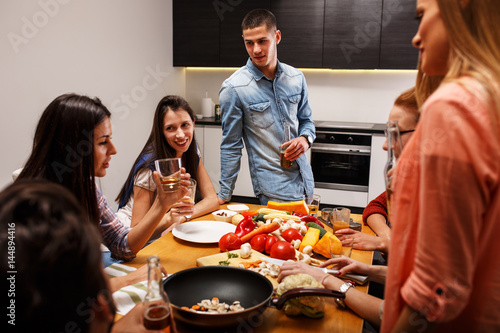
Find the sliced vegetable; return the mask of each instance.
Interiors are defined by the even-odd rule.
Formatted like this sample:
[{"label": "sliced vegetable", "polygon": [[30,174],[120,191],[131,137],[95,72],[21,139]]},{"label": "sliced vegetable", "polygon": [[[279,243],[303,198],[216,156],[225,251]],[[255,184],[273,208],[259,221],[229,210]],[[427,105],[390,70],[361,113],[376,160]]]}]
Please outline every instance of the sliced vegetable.
[{"label": "sliced vegetable", "polygon": [[333,234],[329,232],[327,232],[316,244],[313,248],[313,251],[327,258],[331,258],[332,254],[342,254],[342,244],[340,240]]},{"label": "sliced vegetable", "polygon": [[251,220],[253,219],[249,216],[245,216],[239,223],[236,228],[235,232],[240,238],[245,235],[254,230],[256,226],[256,223]]},{"label": "sliced vegetable", "polygon": [[295,259],[295,250],[293,246],[289,243],[286,241],[277,241],[272,247],[270,253],[270,257],[285,260]]},{"label": "sliced vegetable", "polygon": [[310,228],[315,228],[319,230],[320,230],[320,240],[327,232],[327,230],[326,230],[322,227],[316,223],[312,222],[309,222],[305,224]]},{"label": "sliced vegetable", "polygon": [[290,213],[295,212],[306,214],[310,213],[309,212],[307,205],[304,200],[300,200],[300,201],[289,202],[285,202],[281,203],[272,201],[268,201],[267,206],[268,208],[280,210],[284,210],[290,212]]},{"label": "sliced vegetable", "polygon": [[255,236],[259,234],[266,234],[270,233],[275,230],[279,229],[280,225],[278,222],[272,222],[269,224],[267,224],[257,228],[242,237],[241,238],[241,242],[244,243],[248,242],[250,240]]},{"label": "sliced vegetable", "polygon": [[227,233],[221,237],[218,244],[221,251],[224,252],[238,249],[242,246],[242,242],[238,236],[234,233]]},{"label": "sliced vegetable", "polygon": [[308,244],[312,247],[319,241],[320,230],[315,228],[309,228],[304,237],[300,245],[299,250],[301,253]]}]

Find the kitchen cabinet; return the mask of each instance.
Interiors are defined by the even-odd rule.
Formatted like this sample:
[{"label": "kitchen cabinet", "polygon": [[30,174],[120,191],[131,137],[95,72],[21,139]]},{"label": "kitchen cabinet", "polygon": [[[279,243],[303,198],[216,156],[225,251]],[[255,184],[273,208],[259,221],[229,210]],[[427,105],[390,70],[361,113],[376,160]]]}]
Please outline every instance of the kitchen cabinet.
[{"label": "kitchen cabinet", "polygon": [[220,66],[219,53],[219,35],[220,31],[219,18],[212,1],[174,0],[173,5],[173,66]]},{"label": "kitchen cabinet", "polygon": [[271,10],[277,18],[278,28],[282,34],[282,39],[278,47],[278,56],[280,61],[295,67],[310,68],[322,68],[324,20],[324,0],[309,0],[306,7],[303,0],[288,0],[286,1],[271,1]]},{"label": "kitchen cabinet", "polygon": [[403,0],[384,0],[383,6],[382,25],[380,56],[380,63],[379,68],[384,69],[416,69],[418,64],[418,50],[411,44],[411,40],[418,30],[419,21],[415,19],[415,1]]},{"label": "kitchen cabinet", "polygon": [[415,11],[415,0],[310,0],[306,3],[302,0],[173,0],[173,42],[174,66],[217,67],[239,67],[245,64],[248,57],[241,35],[241,22],[246,13],[255,8],[269,8],[277,17],[278,27],[282,32],[282,40],[278,47],[280,61],[301,68],[370,69],[416,69],[419,51],[411,46],[411,40],[418,27],[418,21],[413,19]]},{"label": "kitchen cabinet", "polygon": [[382,0],[326,0],[325,5],[325,30],[323,50],[323,67],[339,69],[373,69],[378,67],[379,63],[380,39],[381,17]]}]

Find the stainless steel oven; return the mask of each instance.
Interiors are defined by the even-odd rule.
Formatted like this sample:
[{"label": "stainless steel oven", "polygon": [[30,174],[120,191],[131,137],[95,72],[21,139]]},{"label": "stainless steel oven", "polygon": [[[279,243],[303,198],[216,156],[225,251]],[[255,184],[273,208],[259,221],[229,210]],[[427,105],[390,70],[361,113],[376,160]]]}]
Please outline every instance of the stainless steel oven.
[{"label": "stainless steel oven", "polygon": [[317,136],[311,148],[311,164],[315,181],[315,188],[329,189],[354,192],[361,192],[368,193],[369,180],[370,176],[370,165],[372,137],[371,133],[348,132],[323,129],[319,129],[315,132]]}]

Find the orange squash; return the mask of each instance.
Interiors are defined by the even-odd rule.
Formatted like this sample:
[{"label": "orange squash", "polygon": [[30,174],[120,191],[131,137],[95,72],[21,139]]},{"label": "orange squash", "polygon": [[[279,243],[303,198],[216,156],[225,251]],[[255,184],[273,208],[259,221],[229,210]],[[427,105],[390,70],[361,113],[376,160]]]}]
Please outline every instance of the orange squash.
[{"label": "orange squash", "polygon": [[333,253],[333,255],[338,255],[342,253],[342,244],[340,240],[336,236],[330,232],[327,232],[315,245],[313,248],[313,251],[329,259]]},{"label": "orange squash", "polygon": [[309,214],[309,210],[304,200],[299,200],[301,201],[287,202],[280,202],[268,201],[267,206],[267,208],[285,211],[292,213],[294,212],[302,214]]}]

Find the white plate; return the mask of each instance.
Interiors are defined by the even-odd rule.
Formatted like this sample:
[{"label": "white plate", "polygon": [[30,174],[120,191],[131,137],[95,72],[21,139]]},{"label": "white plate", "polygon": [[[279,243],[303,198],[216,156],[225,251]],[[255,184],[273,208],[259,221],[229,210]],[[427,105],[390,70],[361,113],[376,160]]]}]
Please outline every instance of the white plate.
[{"label": "white plate", "polygon": [[178,238],[186,241],[198,243],[218,243],[221,237],[227,233],[236,231],[236,226],[230,223],[225,222],[213,221],[194,221],[181,224],[175,227],[172,232],[173,235]]}]

